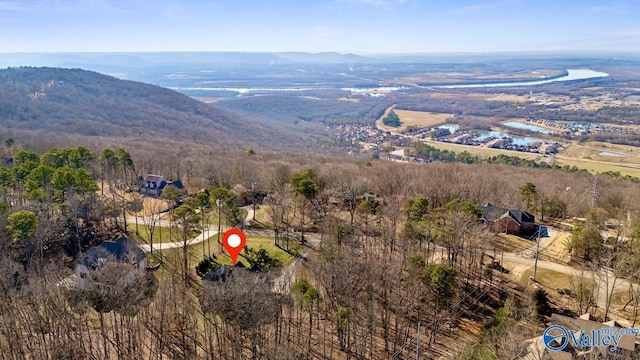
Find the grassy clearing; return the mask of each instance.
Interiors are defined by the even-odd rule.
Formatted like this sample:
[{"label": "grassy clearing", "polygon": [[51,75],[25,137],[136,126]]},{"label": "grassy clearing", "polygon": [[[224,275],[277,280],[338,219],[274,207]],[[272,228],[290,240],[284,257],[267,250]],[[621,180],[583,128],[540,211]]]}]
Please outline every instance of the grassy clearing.
[{"label": "grassy clearing", "polygon": [[[627,147],[619,146],[603,146],[602,143],[594,143],[586,145],[574,144],[569,145],[562,153],[562,155],[578,159],[593,160],[606,163],[617,164],[640,164],[640,149],[628,146]],[[609,152],[620,155],[621,156],[606,156],[598,155],[604,151]]]},{"label": "grassy clearing", "polygon": [[602,148],[603,150],[616,151],[620,151],[632,155],[640,155],[640,148],[638,147],[627,145],[618,144],[614,144],[602,142],[587,142],[583,144],[586,146],[590,146]]},{"label": "grassy clearing", "polygon": [[[536,280],[542,285],[550,287],[554,289],[572,289],[572,275],[562,273],[550,270],[538,268],[536,275]],[[525,284],[529,283],[529,279],[533,274],[533,266],[524,271],[519,282]],[[595,288],[595,282],[591,279],[584,278],[585,285],[590,288]],[[574,283],[578,280],[574,279]]]},{"label": "grassy clearing", "polygon": [[256,208],[255,215],[255,220],[269,225],[270,221],[269,210],[267,205],[261,205]]},{"label": "grassy clearing", "polygon": [[[499,252],[503,249],[507,252],[515,252],[523,250],[531,247],[535,245],[535,243],[531,241],[526,240],[514,235],[502,234],[497,234],[496,239],[496,248]],[[496,254],[499,256],[499,253]]]},{"label": "grassy clearing", "polygon": [[448,119],[453,117],[453,114],[447,113],[437,113],[417,111],[400,110],[394,109],[395,112],[401,120],[402,124],[399,128],[390,128],[400,132],[410,126],[415,126],[419,128],[426,128],[436,126],[445,123]]},{"label": "grassy clearing", "polygon": [[[573,166],[595,173],[601,173],[609,171],[618,172],[624,175],[628,175],[636,177],[640,177],[640,168],[633,167],[636,163],[625,165],[621,163],[619,164],[603,161],[599,159],[608,159],[611,157],[605,157],[597,156],[592,159],[583,159],[573,157],[578,156],[586,150],[575,149],[568,152],[564,150],[553,158],[555,163],[561,166],[567,165],[573,167]],[[539,154],[506,150],[441,142],[431,141],[427,141],[429,145],[439,149],[453,151],[457,153],[466,151],[472,155],[476,155],[483,159],[501,154],[518,157],[539,162],[543,161],[547,162],[549,158],[546,158]],[[639,163],[637,163],[640,167],[640,158],[635,156],[633,159],[638,159]],[[596,150],[596,154],[607,150]]]},{"label": "grassy clearing", "polygon": [[[179,232],[182,231],[178,228],[174,228],[164,227],[156,226],[154,231],[153,238],[154,243],[166,243],[176,241],[178,241],[180,235]],[[144,243],[149,243],[149,238],[148,227],[139,222],[138,226],[138,230],[137,234]],[[136,232],[136,227],[135,223],[127,223],[127,229],[130,233],[135,234]],[[199,235],[201,231],[192,231],[190,237],[193,238]]]},{"label": "grassy clearing", "polygon": [[526,102],[530,99],[526,98],[528,97],[510,94],[498,94],[500,95],[496,95],[485,98],[486,101],[493,101],[508,102],[512,102],[519,103]]},{"label": "grassy clearing", "polygon": [[591,161],[587,161],[556,156],[556,163],[562,166],[567,165],[571,166],[575,166],[578,168],[587,170],[594,173],[601,173],[609,171],[618,172],[624,175],[628,175],[636,177],[640,177],[640,168],[635,168],[624,166],[617,165],[610,163],[606,163]]},{"label": "grassy clearing", "polygon": [[439,149],[452,151],[459,153],[466,151],[472,155],[476,155],[482,158],[486,158],[502,154],[510,156],[515,156],[526,159],[539,161],[542,157],[542,155],[538,154],[514,151],[481,147],[441,142],[429,141],[428,145],[432,146]]},{"label": "grassy clearing", "polygon": [[[208,224],[212,226],[217,226],[218,222],[218,213],[217,208],[215,208],[205,215],[207,218]],[[246,217],[248,212],[244,209],[239,209],[239,213],[238,218],[242,220],[243,221]],[[225,226],[234,226],[237,224],[233,224],[227,223],[226,224],[224,215],[223,214],[222,221],[222,225]]]},{"label": "grassy clearing", "polygon": [[[194,269],[198,262],[203,259],[205,254],[211,249],[212,254],[216,256],[219,263],[230,265],[231,261],[230,257],[225,252],[221,253],[221,247],[217,240],[217,234],[201,243],[194,244],[189,246],[189,252],[191,267]],[[279,248],[274,245],[273,238],[264,236],[254,236],[247,234],[247,246],[256,249],[264,248],[270,256],[280,260],[284,267],[294,261],[294,256]],[[182,248],[176,248],[163,251],[164,256],[170,258],[180,256],[182,252]],[[294,253],[299,252],[303,249],[297,243],[291,242],[291,251]],[[248,261],[241,254],[237,260],[247,266],[249,265]]]},{"label": "grassy clearing", "polygon": [[[640,177],[640,149],[632,146],[618,145],[599,142],[591,142],[583,144],[570,144],[557,155],[555,157],[556,163],[563,166],[566,165],[573,166],[596,173],[600,173],[609,171],[618,172],[625,175]],[[627,155],[626,157],[599,156],[602,151],[607,151]]]}]

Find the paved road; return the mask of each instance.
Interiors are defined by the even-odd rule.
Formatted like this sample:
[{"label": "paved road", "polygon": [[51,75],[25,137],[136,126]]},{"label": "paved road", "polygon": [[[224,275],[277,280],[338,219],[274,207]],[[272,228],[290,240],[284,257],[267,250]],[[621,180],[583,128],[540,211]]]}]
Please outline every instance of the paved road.
[{"label": "paved road", "polygon": [[[200,243],[204,241],[208,238],[214,236],[218,233],[217,226],[215,228],[210,226],[207,228],[201,234],[194,238],[187,240],[187,245],[192,245]],[[184,241],[178,241],[174,242],[153,243],[153,250],[163,250],[175,248],[180,248],[184,246]],[[142,244],[141,247],[145,252],[151,252],[151,244]]]}]

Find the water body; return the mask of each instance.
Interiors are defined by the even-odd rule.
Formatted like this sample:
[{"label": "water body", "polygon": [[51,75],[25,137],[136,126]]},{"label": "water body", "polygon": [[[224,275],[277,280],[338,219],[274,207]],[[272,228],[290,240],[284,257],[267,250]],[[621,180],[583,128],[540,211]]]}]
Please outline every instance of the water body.
[{"label": "water body", "polygon": [[503,87],[526,86],[539,85],[557,82],[591,79],[594,78],[600,78],[609,76],[609,74],[588,69],[567,69],[568,75],[551,79],[516,82],[492,83],[463,84],[445,85],[441,85],[427,86],[433,88],[473,88],[496,87]]},{"label": "water body", "polygon": [[528,130],[544,134],[554,134],[557,132],[556,131],[545,128],[538,126],[525,123],[523,123],[515,121],[506,121],[508,122],[503,122],[502,125],[513,128],[519,129]]},{"label": "water body", "polygon": [[[609,74],[588,69],[567,69],[568,75],[551,79],[516,82],[492,83],[458,84],[425,86],[428,88],[469,88],[502,87],[529,86],[551,83],[607,77]],[[291,87],[269,88],[249,87],[245,88],[235,87],[208,87],[170,87],[170,89],[183,92],[196,91],[228,91],[243,94],[259,92],[295,92],[317,90],[337,90],[336,88],[328,87]],[[339,90],[356,94],[362,94],[373,95],[404,90],[409,88],[402,86],[395,87],[385,86],[380,87],[340,88]]]},{"label": "water body", "polygon": [[282,88],[244,88],[222,87],[170,87],[170,89],[178,91],[210,91],[214,92],[223,91],[235,92],[237,93],[244,94],[256,92],[294,92],[316,90],[325,90],[329,88]]},{"label": "water body", "polygon": [[514,145],[522,146],[533,143],[538,142],[544,142],[544,140],[532,137],[528,137],[509,134],[501,132],[495,131],[475,130],[480,133],[481,136],[474,138],[481,141],[486,139],[490,137],[503,138],[511,138]]},{"label": "water body", "polygon": [[[586,69],[567,69],[567,75],[551,79],[515,82],[493,83],[439,85],[425,86],[428,88],[453,89],[462,88],[482,88],[491,87],[522,86],[541,85],[556,82],[591,79],[600,78],[609,76],[609,74],[603,72]],[[327,87],[292,87],[270,88],[255,88],[217,87],[197,86],[195,87],[170,87],[170,89],[182,92],[197,91],[228,91],[243,94],[259,92],[292,92],[318,90],[337,90],[337,88]],[[346,88],[340,88],[339,90],[356,94],[375,96],[390,92],[400,91],[408,89],[408,87],[402,86],[380,86],[378,87]]]},{"label": "water body", "polygon": [[451,134],[453,134],[459,129],[459,125],[455,124],[444,124],[437,127],[438,128],[443,129],[447,129],[449,130]]},{"label": "water body", "polygon": [[[482,141],[490,137],[500,138],[504,138],[506,137],[512,139],[514,145],[522,146],[533,143],[538,142],[544,142],[544,140],[533,137],[520,136],[516,135],[508,134],[503,132],[482,130],[473,130],[480,134],[479,136],[474,138],[474,139]],[[453,134],[459,130],[459,125],[455,124],[444,124],[437,127],[443,129],[447,129]]]}]

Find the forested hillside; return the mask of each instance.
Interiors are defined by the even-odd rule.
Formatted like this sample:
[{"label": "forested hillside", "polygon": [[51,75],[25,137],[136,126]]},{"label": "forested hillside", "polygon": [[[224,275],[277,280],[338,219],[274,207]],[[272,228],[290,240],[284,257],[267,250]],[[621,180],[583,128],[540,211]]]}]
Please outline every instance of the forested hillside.
[{"label": "forested hillside", "polygon": [[[138,141],[155,142],[161,138],[182,141],[194,141],[198,143],[231,146],[266,147],[283,149],[292,148],[292,144],[308,143],[309,135],[304,135],[305,140],[300,139],[303,133],[295,129],[282,126],[275,128],[195,100],[170,90],[147,84],[123,80],[93,72],[76,69],[42,68],[25,68],[0,69],[0,125],[6,129],[32,130],[52,134],[77,134],[82,136],[123,137],[134,138]],[[278,137],[283,142],[261,141]]]},{"label": "forested hillside", "polygon": [[222,108],[252,116],[270,119],[277,122],[296,124],[303,122],[312,122],[330,124],[357,123],[372,123],[382,115],[390,103],[383,100],[370,99],[363,97],[355,101],[351,101],[321,98],[274,95],[268,95],[221,101],[215,105]]},{"label": "forested hillside", "polygon": [[[487,266],[488,261],[534,243],[511,237],[508,243],[478,222],[479,204],[491,203],[512,208],[526,208],[557,223],[582,218],[569,238],[574,260],[583,266],[599,266],[597,260],[614,254],[616,276],[637,279],[637,235],[640,230],[637,184],[599,175],[597,199],[592,199],[593,176],[588,173],[487,164],[442,163],[408,164],[357,158],[258,152],[252,155],[239,151],[207,157],[196,150],[185,151],[181,162],[164,153],[135,155],[122,148],[54,148],[40,154],[29,150],[29,144],[3,138],[0,156],[0,206],[0,262],[0,352],[2,359],[44,358],[69,359],[245,359],[403,359],[415,357],[416,338],[420,338],[423,358],[456,359],[508,359],[522,353],[525,340],[540,335],[550,311],[578,315],[587,307],[582,297],[532,289],[524,268],[506,264],[507,269],[524,272],[515,278]],[[143,230],[159,219],[153,216],[134,216],[141,210],[153,215],[159,210],[130,191],[139,176],[152,172],[185,181],[184,202],[158,226],[183,244],[178,249],[157,250],[148,258],[162,263],[157,272],[147,273],[114,264],[92,272],[97,282],[110,286],[129,273],[136,277],[133,286],[106,291],[74,288],[72,274],[79,252],[127,228],[136,240],[137,220]],[[230,193],[239,184],[265,195],[255,221],[249,222],[248,237],[265,241],[267,255],[290,251],[300,258],[249,273],[223,283],[201,279],[200,264],[205,261],[204,242],[188,244],[187,230],[200,228],[201,220],[195,209],[217,217],[216,200],[236,198]],[[589,247],[599,235],[596,229],[606,219],[634,222],[617,235],[635,239],[627,244],[613,237],[603,246]],[[213,262],[226,260],[212,233]],[[278,281],[282,288],[272,292],[269,283]],[[166,209],[174,197],[163,194]],[[568,285],[571,294],[576,294],[577,283]],[[234,207],[232,199],[223,207]]]}]

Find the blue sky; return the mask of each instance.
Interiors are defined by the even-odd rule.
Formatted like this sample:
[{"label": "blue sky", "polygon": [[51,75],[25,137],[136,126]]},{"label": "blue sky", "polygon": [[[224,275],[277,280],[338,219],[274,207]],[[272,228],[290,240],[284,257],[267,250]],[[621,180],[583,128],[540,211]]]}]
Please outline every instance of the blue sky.
[{"label": "blue sky", "polygon": [[0,52],[179,51],[285,51],[379,53],[548,51],[610,50],[619,51],[640,51],[640,0],[615,1],[571,0],[438,1],[434,0],[199,0],[188,1],[167,0],[0,0]]}]

